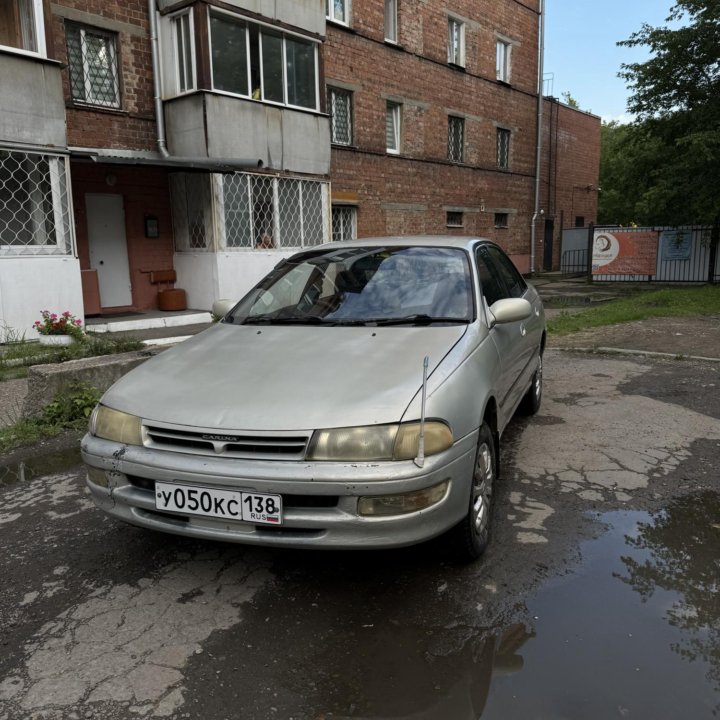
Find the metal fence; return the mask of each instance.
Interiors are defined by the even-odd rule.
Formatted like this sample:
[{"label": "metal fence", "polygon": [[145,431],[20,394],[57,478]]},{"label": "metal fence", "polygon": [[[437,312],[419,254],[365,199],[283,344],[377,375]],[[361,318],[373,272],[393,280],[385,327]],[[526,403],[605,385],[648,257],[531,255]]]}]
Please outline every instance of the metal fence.
[{"label": "metal fence", "polygon": [[[576,229],[563,231],[563,250],[561,256],[561,273],[565,276],[589,276],[594,281],[615,282],[705,283],[720,281],[720,231],[706,226],[661,227],[640,227],[593,226],[581,231],[585,235],[584,244]],[[591,271],[588,255],[589,248],[593,248],[593,262],[598,264],[596,242],[602,239],[609,245],[610,239],[614,244],[618,259],[622,258],[625,267],[619,268],[617,262],[606,261],[609,272],[602,272],[602,265]],[[634,241],[633,234],[638,234],[638,238]]]}]

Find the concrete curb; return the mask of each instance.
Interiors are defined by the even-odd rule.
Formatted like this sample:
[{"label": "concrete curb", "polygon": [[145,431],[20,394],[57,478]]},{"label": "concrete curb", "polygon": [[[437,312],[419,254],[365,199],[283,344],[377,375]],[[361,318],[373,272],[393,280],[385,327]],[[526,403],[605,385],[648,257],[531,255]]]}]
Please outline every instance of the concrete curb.
[{"label": "concrete curb", "polygon": [[720,363],[720,358],[659,352],[606,347],[587,348],[577,347],[552,347],[551,345],[550,349],[566,352],[577,352],[591,354],[611,354],[648,357],[654,357],[666,359],[687,360],[693,360]]},{"label": "concrete curb", "polygon": [[23,416],[27,418],[38,416],[57,394],[67,391],[70,384],[74,382],[87,384],[102,392],[106,390],[118,379],[131,370],[162,351],[162,348],[148,349],[115,355],[94,357],[51,364],[29,367],[27,381],[28,390],[23,409]]}]

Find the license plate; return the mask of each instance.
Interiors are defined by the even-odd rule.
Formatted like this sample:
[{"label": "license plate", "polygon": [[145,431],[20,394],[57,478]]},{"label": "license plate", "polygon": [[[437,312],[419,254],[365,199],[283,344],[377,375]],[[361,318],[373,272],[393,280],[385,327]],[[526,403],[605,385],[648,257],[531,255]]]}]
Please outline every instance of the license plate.
[{"label": "license plate", "polygon": [[155,503],[158,510],[175,512],[262,524],[282,525],[282,496],[256,493],[155,482],[156,492]]}]

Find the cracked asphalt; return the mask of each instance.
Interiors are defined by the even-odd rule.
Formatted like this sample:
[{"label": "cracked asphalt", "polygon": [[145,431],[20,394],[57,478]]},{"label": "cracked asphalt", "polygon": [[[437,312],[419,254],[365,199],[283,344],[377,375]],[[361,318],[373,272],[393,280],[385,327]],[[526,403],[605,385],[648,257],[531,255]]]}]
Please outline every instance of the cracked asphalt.
[{"label": "cracked asphalt", "polygon": [[539,416],[515,420],[504,436],[491,546],[481,562],[460,567],[449,560],[441,541],[399,551],[340,553],[274,551],[196,541],[140,530],[105,518],[90,502],[74,452],[36,470],[33,458],[0,471],[0,720],[50,720],[151,718],[252,719],[404,718],[450,720],[469,718],[713,718],[720,712],[720,607],[716,601],[720,572],[720,367],[708,363],[604,357],[548,350],[544,394]]}]

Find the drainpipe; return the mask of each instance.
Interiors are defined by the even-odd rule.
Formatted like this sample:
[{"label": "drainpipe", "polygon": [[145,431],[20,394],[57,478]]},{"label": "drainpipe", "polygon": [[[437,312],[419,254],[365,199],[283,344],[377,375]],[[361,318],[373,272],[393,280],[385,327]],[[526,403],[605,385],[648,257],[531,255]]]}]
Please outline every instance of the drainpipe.
[{"label": "drainpipe", "polygon": [[165,158],[169,156],[166,143],[164,114],[161,93],[161,88],[159,54],[156,6],[155,0],[148,0],[148,8],[150,27],[154,96],[154,100],[156,117],[157,137],[157,143],[160,154]]},{"label": "drainpipe", "polygon": [[544,45],[544,29],[545,21],[544,12],[545,0],[539,0],[539,40],[538,63],[538,98],[537,121],[536,156],[534,212],[532,217],[531,230],[530,274],[533,275],[535,271],[536,225],[537,220],[540,214],[540,183],[542,142],[543,98]]}]

